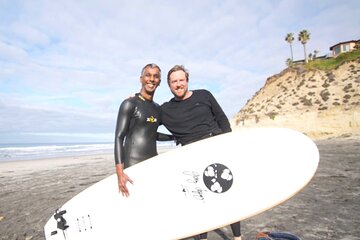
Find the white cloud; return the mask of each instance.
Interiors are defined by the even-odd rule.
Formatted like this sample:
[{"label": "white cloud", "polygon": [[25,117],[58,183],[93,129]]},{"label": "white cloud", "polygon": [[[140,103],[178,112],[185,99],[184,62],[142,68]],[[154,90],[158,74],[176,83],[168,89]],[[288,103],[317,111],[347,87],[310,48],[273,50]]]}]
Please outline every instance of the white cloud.
[{"label": "white cloud", "polygon": [[[284,39],[287,33],[293,32],[295,36],[304,28],[312,34],[307,46],[308,51],[318,50],[320,55],[328,53],[330,46],[340,41],[356,39],[360,36],[359,23],[360,2],[356,0],[337,1],[333,0],[320,1],[280,0],[268,2],[220,0],[202,1],[171,1],[155,0],[150,3],[144,0],[128,1],[42,1],[30,2],[0,1],[0,132],[77,132],[100,133],[113,131],[118,107],[121,101],[140,89],[139,77],[141,68],[149,62],[156,62],[162,69],[162,83],[155,96],[155,101],[162,103],[172,97],[166,83],[167,72],[174,64],[184,64],[190,71],[190,88],[206,88],[213,92],[229,117],[233,116],[265,82],[266,78],[279,72],[284,68],[286,59],[290,57],[290,49]],[[296,39],[293,45],[295,59],[303,58],[303,47]]]}]

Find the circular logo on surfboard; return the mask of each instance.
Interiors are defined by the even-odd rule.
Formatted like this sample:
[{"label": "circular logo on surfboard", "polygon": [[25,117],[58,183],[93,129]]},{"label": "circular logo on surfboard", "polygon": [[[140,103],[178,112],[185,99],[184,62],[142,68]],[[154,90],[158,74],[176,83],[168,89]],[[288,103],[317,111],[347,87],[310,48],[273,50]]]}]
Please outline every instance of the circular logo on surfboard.
[{"label": "circular logo on surfboard", "polygon": [[207,188],[211,191],[215,193],[223,193],[227,191],[231,188],[233,181],[233,175],[230,169],[224,165],[219,163],[215,163],[206,167],[203,174],[203,180]]}]

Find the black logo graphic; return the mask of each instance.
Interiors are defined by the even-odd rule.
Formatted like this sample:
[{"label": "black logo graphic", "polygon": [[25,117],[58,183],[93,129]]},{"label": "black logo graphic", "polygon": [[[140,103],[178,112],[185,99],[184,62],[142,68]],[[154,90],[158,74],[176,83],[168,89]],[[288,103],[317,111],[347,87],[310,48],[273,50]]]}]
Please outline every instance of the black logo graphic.
[{"label": "black logo graphic", "polygon": [[204,171],[203,175],[203,179],[206,186],[209,190],[215,193],[223,193],[227,191],[231,188],[233,181],[233,175],[229,168],[224,165],[217,163],[216,163],[209,165]]}]

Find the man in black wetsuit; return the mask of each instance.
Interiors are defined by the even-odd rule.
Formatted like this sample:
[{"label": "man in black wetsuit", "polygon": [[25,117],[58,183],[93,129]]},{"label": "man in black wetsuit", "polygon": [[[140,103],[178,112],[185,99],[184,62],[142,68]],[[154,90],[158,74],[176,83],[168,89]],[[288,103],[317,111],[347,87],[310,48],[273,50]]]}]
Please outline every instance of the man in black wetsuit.
[{"label": "man in black wetsuit", "polygon": [[[188,89],[189,73],[183,66],[175,65],[168,73],[167,79],[170,89],[174,96],[169,102],[164,103],[161,107],[161,119],[162,123],[173,135],[178,143],[184,145],[219,134],[231,131],[230,123],[219,104],[210,92],[206,90],[197,90],[189,91]],[[234,240],[241,240],[241,235],[240,222],[237,222],[230,225],[234,236]],[[207,233],[200,234],[200,239],[207,239]]]},{"label": "man in black wetsuit", "polygon": [[141,86],[142,86],[140,92],[133,97],[128,98],[121,103],[118,113],[115,136],[115,146],[114,150],[115,158],[116,170],[118,181],[119,190],[123,196],[129,197],[129,192],[127,186],[126,187],[127,182],[134,183],[124,172],[123,169],[157,155],[156,140],[172,140],[168,135],[157,133],[157,130],[160,123],[160,106],[152,100],[156,89],[159,85],[161,80],[161,69],[155,64],[147,64],[142,70],[140,78]]}]

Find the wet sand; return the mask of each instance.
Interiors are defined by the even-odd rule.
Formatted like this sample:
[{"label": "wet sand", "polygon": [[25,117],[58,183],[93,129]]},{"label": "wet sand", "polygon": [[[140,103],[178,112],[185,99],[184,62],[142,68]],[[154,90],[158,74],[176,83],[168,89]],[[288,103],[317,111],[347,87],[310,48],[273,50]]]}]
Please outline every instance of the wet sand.
[{"label": "wet sand", "polygon": [[[281,231],[292,232],[305,240],[318,239],[344,239],[351,240],[360,239],[360,137],[350,137],[315,141],[320,151],[320,163],[317,173],[310,183],[298,194],[284,203],[268,211],[246,220],[242,221],[243,240],[255,239],[255,235],[260,231]],[[62,205],[72,197],[94,183],[114,173],[113,155],[94,155],[68,158],[0,163],[0,239],[29,240],[45,239],[43,232],[43,227],[56,208]],[[208,240],[214,240],[231,239],[231,231],[228,226],[209,233]],[[139,235],[134,232],[134,240]],[[272,177],[270,173],[265,178]],[[140,235],[146,237],[146,233]]]}]

